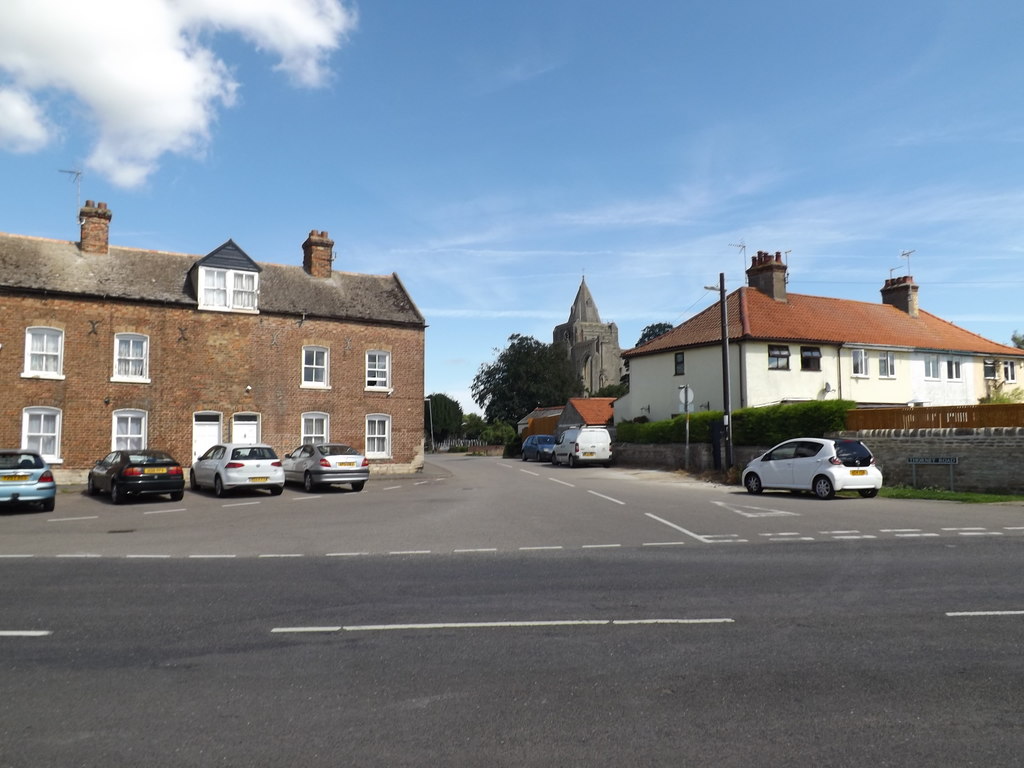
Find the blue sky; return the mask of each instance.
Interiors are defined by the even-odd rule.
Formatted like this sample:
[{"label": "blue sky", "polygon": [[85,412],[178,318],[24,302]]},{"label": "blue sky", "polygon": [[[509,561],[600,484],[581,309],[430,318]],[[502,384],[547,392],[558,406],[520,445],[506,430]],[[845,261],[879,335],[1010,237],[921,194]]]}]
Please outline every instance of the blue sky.
[{"label": "blue sky", "polygon": [[[554,326],[564,321],[584,275],[604,321],[616,323],[624,350],[653,322],[679,323],[714,302],[720,271],[732,291],[757,250],[786,252],[792,292],[877,302],[885,278],[912,273],[923,309],[1002,344],[1024,328],[1021,306],[1024,227],[1023,4],[1006,0],[831,3],[791,0],[707,3],[678,0],[373,1],[290,0],[5,0],[0,33],[0,231],[75,241],[78,205],[88,199],[109,203],[113,244],[204,255],[231,237],[256,261],[301,264],[301,244],[311,229],[330,231],[340,270],[399,275],[428,321],[425,392],[444,392],[479,413],[468,392],[474,376],[516,332],[549,342]],[[81,170],[80,188],[61,170]]]}]

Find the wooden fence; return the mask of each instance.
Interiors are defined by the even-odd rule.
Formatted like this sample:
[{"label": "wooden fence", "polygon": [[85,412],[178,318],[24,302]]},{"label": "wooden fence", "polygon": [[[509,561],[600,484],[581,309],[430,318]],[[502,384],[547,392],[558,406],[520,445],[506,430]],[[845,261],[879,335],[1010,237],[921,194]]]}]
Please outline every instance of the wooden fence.
[{"label": "wooden fence", "polygon": [[846,428],[850,430],[887,429],[915,430],[919,429],[1017,427],[1024,427],[1024,404],[991,404],[968,406],[907,407],[897,408],[867,408],[848,411],[846,417]]}]

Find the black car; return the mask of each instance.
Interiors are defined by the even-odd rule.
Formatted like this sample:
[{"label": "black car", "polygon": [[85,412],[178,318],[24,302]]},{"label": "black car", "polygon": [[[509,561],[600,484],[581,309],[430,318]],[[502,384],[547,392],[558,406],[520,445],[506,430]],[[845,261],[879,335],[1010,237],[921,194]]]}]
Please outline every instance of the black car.
[{"label": "black car", "polygon": [[550,461],[555,440],[554,435],[542,434],[529,435],[523,442],[522,447],[522,460],[527,461],[531,460],[548,462]]},{"label": "black car", "polygon": [[87,488],[89,494],[109,492],[113,504],[121,504],[130,496],[153,494],[169,494],[171,501],[180,501],[184,495],[185,480],[181,465],[168,453],[157,450],[123,450],[112,452],[93,466],[88,473]]}]

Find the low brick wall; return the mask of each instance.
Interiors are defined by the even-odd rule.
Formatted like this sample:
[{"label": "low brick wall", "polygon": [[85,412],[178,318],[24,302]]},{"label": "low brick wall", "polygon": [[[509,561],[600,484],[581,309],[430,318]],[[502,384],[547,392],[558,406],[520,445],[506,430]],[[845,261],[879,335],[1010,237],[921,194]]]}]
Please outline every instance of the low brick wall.
[{"label": "low brick wall", "polygon": [[[977,429],[867,430],[837,433],[833,436],[860,439],[868,445],[884,475],[886,485],[900,485],[937,488],[956,491],[1024,493],[1024,428],[988,428]],[[614,443],[615,464],[672,470],[685,469],[696,474],[715,470],[710,443],[691,443],[688,455],[684,444],[648,444]],[[740,468],[771,446],[735,446],[734,463]],[[956,458],[956,464],[911,463],[910,459],[945,459]]]}]

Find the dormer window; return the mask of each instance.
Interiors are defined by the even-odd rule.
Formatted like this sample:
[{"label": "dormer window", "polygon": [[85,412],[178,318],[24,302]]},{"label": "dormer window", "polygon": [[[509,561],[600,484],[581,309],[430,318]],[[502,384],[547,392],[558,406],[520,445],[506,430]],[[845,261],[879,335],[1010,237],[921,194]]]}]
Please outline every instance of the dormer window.
[{"label": "dormer window", "polygon": [[200,286],[199,309],[248,312],[258,312],[257,296],[258,292],[258,273],[203,266],[200,269]]}]

